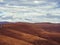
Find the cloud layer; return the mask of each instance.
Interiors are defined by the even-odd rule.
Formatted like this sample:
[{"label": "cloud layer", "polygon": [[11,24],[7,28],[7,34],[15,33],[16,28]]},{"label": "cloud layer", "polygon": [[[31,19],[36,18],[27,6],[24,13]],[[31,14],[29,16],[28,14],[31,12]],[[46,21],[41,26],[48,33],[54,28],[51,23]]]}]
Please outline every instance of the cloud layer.
[{"label": "cloud layer", "polygon": [[60,6],[59,2],[60,2],[59,0],[55,1],[57,0],[0,0],[0,23],[2,21],[15,22],[47,22],[60,23],[60,7],[59,4]]}]

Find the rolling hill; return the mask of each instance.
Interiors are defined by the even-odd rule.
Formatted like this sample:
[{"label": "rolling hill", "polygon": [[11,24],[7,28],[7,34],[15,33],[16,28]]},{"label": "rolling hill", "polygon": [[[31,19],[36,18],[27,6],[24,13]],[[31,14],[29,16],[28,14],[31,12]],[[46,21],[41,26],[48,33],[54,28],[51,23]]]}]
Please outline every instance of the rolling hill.
[{"label": "rolling hill", "polygon": [[0,24],[0,45],[60,45],[60,24],[50,23],[28,23],[19,22],[15,23],[10,23]]}]

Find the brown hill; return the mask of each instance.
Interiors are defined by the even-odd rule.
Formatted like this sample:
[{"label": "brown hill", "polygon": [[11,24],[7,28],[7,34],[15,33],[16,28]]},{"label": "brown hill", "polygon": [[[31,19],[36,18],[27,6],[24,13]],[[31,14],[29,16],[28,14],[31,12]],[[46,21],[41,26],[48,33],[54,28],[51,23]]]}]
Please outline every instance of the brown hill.
[{"label": "brown hill", "polygon": [[[60,32],[59,32],[60,31],[60,24],[51,24],[51,23],[6,23],[6,24],[3,24],[0,26],[0,45],[60,45]],[[49,28],[47,29],[47,28]],[[50,30],[52,30],[50,31]],[[57,30],[58,30],[58,31]],[[57,32],[56,32],[57,31]]]}]

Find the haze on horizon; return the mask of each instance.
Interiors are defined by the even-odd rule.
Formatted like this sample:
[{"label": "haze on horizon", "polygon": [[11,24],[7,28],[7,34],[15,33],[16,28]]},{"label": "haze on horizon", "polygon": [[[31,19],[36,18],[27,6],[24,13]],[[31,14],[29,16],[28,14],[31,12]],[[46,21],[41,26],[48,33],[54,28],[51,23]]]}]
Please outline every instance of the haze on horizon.
[{"label": "haze on horizon", "polygon": [[10,22],[49,22],[56,23],[60,23],[60,0],[0,0],[0,22],[5,22],[3,21]]}]

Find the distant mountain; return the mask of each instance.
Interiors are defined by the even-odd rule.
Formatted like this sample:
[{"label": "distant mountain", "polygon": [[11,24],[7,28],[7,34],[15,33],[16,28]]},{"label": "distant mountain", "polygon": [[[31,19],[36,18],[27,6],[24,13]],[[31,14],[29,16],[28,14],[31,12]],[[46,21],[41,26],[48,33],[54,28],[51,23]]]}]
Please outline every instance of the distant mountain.
[{"label": "distant mountain", "polygon": [[4,24],[9,22],[0,22],[0,24]]}]

